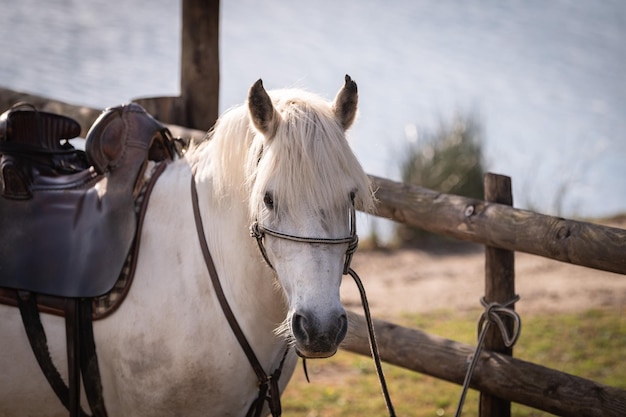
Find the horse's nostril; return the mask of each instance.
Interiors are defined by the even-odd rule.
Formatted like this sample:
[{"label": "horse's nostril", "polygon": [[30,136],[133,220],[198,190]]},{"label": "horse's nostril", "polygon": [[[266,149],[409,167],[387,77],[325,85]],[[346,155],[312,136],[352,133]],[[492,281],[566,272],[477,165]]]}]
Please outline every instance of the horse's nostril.
[{"label": "horse's nostril", "polygon": [[309,335],[306,329],[307,321],[306,317],[300,314],[294,314],[292,321],[292,331],[295,337],[305,343],[308,343]]},{"label": "horse's nostril", "polygon": [[337,335],[335,341],[338,346],[341,342],[342,342],[345,337],[346,336],[348,327],[347,318],[346,314],[344,312],[339,318],[339,323]]}]

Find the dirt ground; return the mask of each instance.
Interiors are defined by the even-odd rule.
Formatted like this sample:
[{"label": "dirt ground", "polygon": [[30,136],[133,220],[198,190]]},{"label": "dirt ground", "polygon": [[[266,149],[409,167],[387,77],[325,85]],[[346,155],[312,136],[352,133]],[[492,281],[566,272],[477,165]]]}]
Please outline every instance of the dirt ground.
[{"label": "dirt ground", "polygon": [[[404,312],[425,312],[441,309],[464,310],[481,308],[480,299],[484,294],[484,250],[482,246],[473,245],[463,250],[444,251],[426,251],[413,249],[381,250],[376,251],[360,250],[355,254],[352,265],[363,281],[373,315],[380,318],[390,318]],[[522,314],[566,312],[592,308],[613,308],[626,312],[626,276],[582,267],[523,253],[517,252],[515,258],[516,291],[522,299],[516,304],[516,310]],[[342,286],[342,296],[345,307],[362,313],[358,290],[350,277],[345,277]],[[619,223],[615,227],[626,228],[626,224]]]}]

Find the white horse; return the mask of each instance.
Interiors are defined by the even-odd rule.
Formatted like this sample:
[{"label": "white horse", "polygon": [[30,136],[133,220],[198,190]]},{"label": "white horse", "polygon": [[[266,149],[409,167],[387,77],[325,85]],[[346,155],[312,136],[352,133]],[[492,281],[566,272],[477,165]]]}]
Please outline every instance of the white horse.
[{"label": "white horse", "polygon": [[[142,233],[142,242],[135,278],[126,300],[114,314],[93,324],[106,407],[109,416],[245,416],[259,393],[259,383],[218,302],[200,247],[193,215],[190,184],[194,175],[205,236],[229,305],[266,374],[270,375],[284,362],[279,384],[282,393],[297,363],[297,354],[310,358],[333,356],[347,331],[347,323],[339,292],[350,227],[351,205],[363,211],[373,210],[374,202],[368,179],[349,147],[344,133],[354,121],[357,108],[357,85],[346,75],[346,82],[332,103],[301,90],[283,90],[266,93],[260,80],[251,87],[246,105],[230,109],[219,120],[207,140],[189,150],[184,157],[173,162],[159,178],[150,201]],[[68,416],[35,361],[16,308],[0,305],[0,416]],[[63,318],[42,314],[52,358],[65,379],[66,373],[65,329]],[[266,233],[262,239],[266,261],[248,229],[255,220]],[[317,239],[285,240],[271,230],[290,235]]]}]

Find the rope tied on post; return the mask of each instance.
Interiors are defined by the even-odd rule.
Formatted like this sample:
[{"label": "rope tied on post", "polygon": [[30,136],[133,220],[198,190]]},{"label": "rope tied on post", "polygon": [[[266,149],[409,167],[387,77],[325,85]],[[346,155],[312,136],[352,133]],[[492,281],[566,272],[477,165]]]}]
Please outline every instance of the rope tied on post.
[{"label": "rope tied on post", "polygon": [[[493,302],[489,304],[483,296],[480,301],[485,310],[481,316],[478,323],[478,335],[479,339],[484,338],[483,334],[486,333],[486,330],[489,324],[493,323],[497,325],[499,329],[506,347],[510,348],[515,344],[521,332],[521,318],[511,307],[521,298],[517,294],[513,299],[503,304]],[[502,315],[512,318],[514,324],[512,332],[509,332],[501,316]]]},{"label": "rope tied on post", "polygon": [[[462,409],[474,370],[481,352],[488,329],[492,323],[496,325],[500,331],[505,346],[509,348],[515,344],[518,339],[521,332],[521,318],[512,308],[516,302],[521,298],[516,294],[514,298],[502,304],[494,302],[488,303],[483,296],[480,301],[482,305],[485,309],[478,320],[478,340],[476,348],[465,376],[461,394],[455,417],[461,417]],[[513,320],[513,331],[509,331],[503,317],[507,317]]]}]

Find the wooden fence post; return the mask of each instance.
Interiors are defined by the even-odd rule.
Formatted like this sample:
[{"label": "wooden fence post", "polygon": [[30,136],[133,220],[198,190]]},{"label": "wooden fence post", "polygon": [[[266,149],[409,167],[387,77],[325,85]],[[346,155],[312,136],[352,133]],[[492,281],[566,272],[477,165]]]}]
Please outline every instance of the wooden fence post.
[{"label": "wooden fence post", "polygon": [[187,122],[186,127],[202,130],[207,130],[213,126],[218,116],[218,104],[220,75],[219,70],[219,19],[220,13],[219,0],[182,0],[182,19],[183,23],[182,32],[181,81],[181,94],[185,104]]},{"label": "wooden fence post", "polygon": [[182,15],[181,40],[182,46],[180,67],[181,71],[181,96],[175,97],[159,97],[139,98],[132,100],[144,107],[151,114],[162,122],[205,131],[211,128],[218,118],[220,72],[219,71],[219,0],[182,0]]},{"label": "wooden fence post", "polygon": [[[485,298],[487,302],[505,303],[513,299],[515,295],[514,252],[485,245]],[[484,177],[484,191],[485,201],[512,206],[513,204],[511,181],[510,177],[488,173]],[[486,417],[497,416],[502,417],[510,417],[510,401],[480,393],[479,417]],[[485,338],[484,349],[511,356],[513,349],[506,347],[497,326],[490,326]],[[505,324],[512,332],[513,322],[505,317]]]}]

